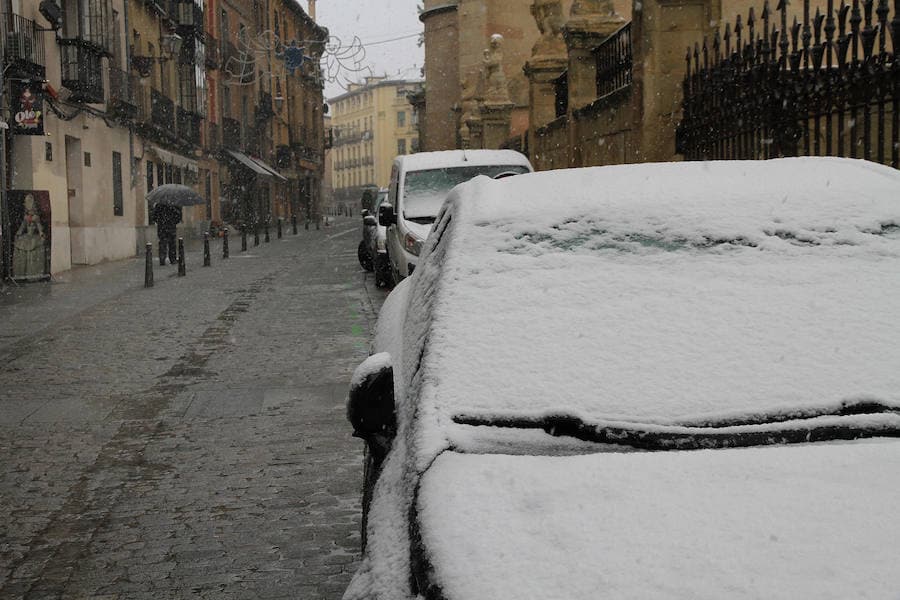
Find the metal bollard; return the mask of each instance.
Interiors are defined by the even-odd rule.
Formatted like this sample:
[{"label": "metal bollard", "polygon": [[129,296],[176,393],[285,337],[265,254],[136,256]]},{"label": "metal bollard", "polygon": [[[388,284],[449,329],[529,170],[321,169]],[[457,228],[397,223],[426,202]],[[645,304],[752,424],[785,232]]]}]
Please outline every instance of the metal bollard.
[{"label": "metal bollard", "polygon": [[145,262],[145,279],[144,286],[145,288],[154,286],[153,264],[153,247],[152,243],[146,243]]},{"label": "metal bollard", "polygon": [[265,244],[270,242],[269,227],[269,223],[267,220],[264,226],[264,240]]},{"label": "metal bollard", "polygon": [[203,266],[207,267],[211,266],[211,261],[209,241],[209,232],[204,232],[204,255]]},{"label": "metal bollard", "polygon": [[243,252],[247,251],[247,236],[246,225],[241,225],[241,251]]},{"label": "metal bollard", "polygon": [[229,259],[229,231],[227,227],[223,231],[223,259]]},{"label": "metal bollard", "polygon": [[254,225],[254,246],[259,246],[260,242],[259,232],[258,225]]},{"label": "metal bollard", "polygon": [[291,217],[293,234],[297,235],[298,231],[297,224],[297,220],[296,215],[292,215]]},{"label": "metal bollard", "polygon": [[282,231],[282,222],[283,220],[280,216],[277,221],[277,237],[278,239],[282,239],[283,232]]},{"label": "metal bollard", "polygon": [[184,242],[183,238],[178,238],[178,276],[180,277],[186,275],[185,261],[184,246]]}]

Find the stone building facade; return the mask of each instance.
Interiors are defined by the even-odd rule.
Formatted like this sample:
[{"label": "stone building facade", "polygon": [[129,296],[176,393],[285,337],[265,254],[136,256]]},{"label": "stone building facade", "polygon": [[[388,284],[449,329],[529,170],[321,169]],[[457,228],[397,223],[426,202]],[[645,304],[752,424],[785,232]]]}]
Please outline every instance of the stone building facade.
[{"label": "stone building facade", "polygon": [[350,85],[346,93],[330,99],[332,140],[332,182],[334,201],[337,206],[357,206],[363,190],[366,186],[387,187],[393,159],[396,155],[419,152],[418,114],[408,99],[422,91],[422,82],[418,80],[396,80],[383,77],[367,77],[364,83]]},{"label": "stone building facade", "polygon": [[[48,273],[58,273],[80,264],[92,264],[134,256],[146,241],[156,241],[145,195],[164,182],[193,186],[205,203],[183,210],[182,234],[198,233],[227,220],[283,216],[310,205],[317,196],[323,171],[322,83],[318,65],[326,32],[293,0],[86,0],[79,2],[13,0],[4,7],[0,40],[8,93],[1,99],[4,110],[25,98],[40,116],[40,127],[24,133],[18,127],[4,131],[6,176],[1,213],[2,276],[9,276],[21,209],[13,206],[22,191],[35,191],[48,202],[41,209]],[[282,37],[304,41],[301,66],[286,74],[284,43],[272,43],[276,18]]]}]

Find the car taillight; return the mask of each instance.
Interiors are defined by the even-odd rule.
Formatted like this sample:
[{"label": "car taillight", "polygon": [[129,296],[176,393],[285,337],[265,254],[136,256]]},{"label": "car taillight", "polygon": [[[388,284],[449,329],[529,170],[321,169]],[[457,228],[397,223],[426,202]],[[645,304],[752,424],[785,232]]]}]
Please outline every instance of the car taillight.
[{"label": "car taillight", "polygon": [[407,251],[416,256],[418,256],[421,249],[422,241],[416,237],[409,233],[407,233],[405,237],[405,247]]}]

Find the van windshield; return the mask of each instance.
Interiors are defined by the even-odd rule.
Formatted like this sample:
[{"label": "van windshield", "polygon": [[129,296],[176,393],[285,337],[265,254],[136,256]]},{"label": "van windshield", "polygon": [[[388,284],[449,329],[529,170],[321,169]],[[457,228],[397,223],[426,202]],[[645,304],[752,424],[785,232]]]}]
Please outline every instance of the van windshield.
[{"label": "van windshield", "polygon": [[432,169],[407,172],[404,181],[404,186],[402,207],[404,218],[409,219],[434,219],[449,191],[454,187],[479,175],[485,175],[491,177],[504,173],[515,173],[520,174],[529,172],[527,167],[519,165],[478,165],[468,166]]}]

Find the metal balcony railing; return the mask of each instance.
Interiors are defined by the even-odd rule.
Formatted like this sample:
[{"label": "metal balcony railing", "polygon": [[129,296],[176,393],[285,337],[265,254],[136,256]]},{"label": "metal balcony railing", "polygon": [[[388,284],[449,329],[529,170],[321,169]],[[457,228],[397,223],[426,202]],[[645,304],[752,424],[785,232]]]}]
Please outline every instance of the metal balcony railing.
[{"label": "metal balcony railing", "polygon": [[61,59],[61,81],[63,86],[71,91],[70,101],[89,103],[102,103],[104,99],[104,92],[103,79],[101,70],[103,51],[95,45],[80,39],[59,39]]},{"label": "metal balcony railing", "polygon": [[175,106],[172,100],[153,88],[150,95],[151,101],[151,114],[152,124],[163,129],[172,130],[175,126]]},{"label": "metal balcony railing", "polygon": [[3,13],[0,25],[0,35],[4,50],[4,54],[7,65],[26,67],[46,67],[43,40],[35,22],[15,14]]},{"label": "metal balcony railing", "polygon": [[201,139],[202,116],[179,107],[177,107],[177,134],[179,138],[193,146],[199,146]]},{"label": "metal balcony railing", "polygon": [[137,114],[138,104],[137,92],[138,90],[138,79],[136,76],[124,71],[110,67],[109,72],[109,108],[111,112],[117,113],[127,117],[133,117]]},{"label": "metal balcony railing", "polygon": [[242,143],[242,130],[240,121],[222,117],[222,144],[225,148],[234,149],[241,149]]},{"label": "metal balcony railing", "polygon": [[221,62],[221,48],[220,43],[217,39],[207,32],[205,35],[205,55],[206,67],[210,69],[219,69]]}]

